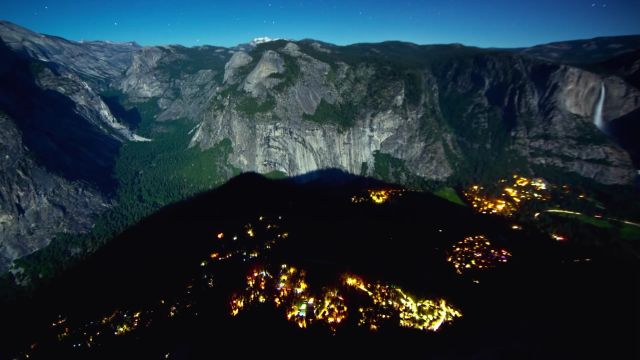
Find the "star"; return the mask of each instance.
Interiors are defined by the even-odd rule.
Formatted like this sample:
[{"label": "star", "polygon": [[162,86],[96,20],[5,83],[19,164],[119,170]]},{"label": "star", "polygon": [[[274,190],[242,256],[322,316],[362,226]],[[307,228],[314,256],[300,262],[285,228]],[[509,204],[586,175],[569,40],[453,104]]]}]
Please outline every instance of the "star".
[{"label": "star", "polygon": [[114,26],[118,26],[118,22],[114,22]]}]

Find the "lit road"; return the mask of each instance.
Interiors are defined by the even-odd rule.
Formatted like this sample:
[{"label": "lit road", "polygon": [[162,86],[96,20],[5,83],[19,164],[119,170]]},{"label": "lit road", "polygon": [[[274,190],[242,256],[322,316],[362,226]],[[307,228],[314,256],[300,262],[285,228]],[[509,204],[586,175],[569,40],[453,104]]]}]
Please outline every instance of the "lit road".
[{"label": "lit road", "polygon": [[[558,213],[575,215],[586,216],[591,217],[591,216],[578,212],[574,211],[558,209],[548,209],[550,210],[545,210],[541,212],[554,213]],[[640,227],[640,223],[632,222],[633,221],[624,220],[613,218],[602,217],[602,219],[619,222],[633,226]],[[542,213],[536,213],[533,218],[538,218],[538,216]],[[599,217],[594,217],[597,218]]]}]

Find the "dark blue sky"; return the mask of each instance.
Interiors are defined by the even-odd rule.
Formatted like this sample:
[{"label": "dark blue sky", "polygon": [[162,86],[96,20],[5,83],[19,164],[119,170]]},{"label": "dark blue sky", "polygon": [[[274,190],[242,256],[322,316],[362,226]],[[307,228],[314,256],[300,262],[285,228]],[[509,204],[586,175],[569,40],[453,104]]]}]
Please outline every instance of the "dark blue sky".
[{"label": "dark blue sky", "polygon": [[640,34],[640,0],[617,0],[598,2],[591,0],[413,0],[409,1],[373,0],[327,0],[313,1],[251,0],[203,1],[115,0],[55,1],[1,0],[0,5],[0,17],[39,32],[56,35],[75,40],[92,40],[135,41],[143,45],[170,44],[196,45],[201,44],[232,46],[259,36],[281,37],[294,39],[313,38],[338,44],[392,40],[403,40],[422,44],[455,42],[484,47],[518,47],[554,41],[611,35]]}]

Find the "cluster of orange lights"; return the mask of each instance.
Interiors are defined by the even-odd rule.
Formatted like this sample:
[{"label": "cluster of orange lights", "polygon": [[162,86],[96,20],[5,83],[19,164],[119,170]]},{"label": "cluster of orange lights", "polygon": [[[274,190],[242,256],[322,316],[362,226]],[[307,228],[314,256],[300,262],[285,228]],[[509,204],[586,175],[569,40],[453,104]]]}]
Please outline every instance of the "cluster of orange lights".
[{"label": "cluster of orange lights", "polygon": [[351,197],[351,202],[356,204],[370,202],[376,204],[384,204],[392,198],[402,196],[405,190],[397,189],[371,189],[367,191],[367,196],[356,195]]},{"label": "cluster of orange lights", "polygon": [[361,306],[358,310],[360,314],[358,325],[367,327],[373,331],[378,330],[382,325],[397,320],[399,326],[409,328],[426,331],[436,331],[444,324],[462,316],[461,312],[452,307],[443,299],[432,300],[428,299],[416,299],[406,294],[400,287],[381,283],[368,283],[358,276],[348,274],[344,276],[343,282],[347,286],[367,295],[371,301],[370,305]]},{"label": "cluster of orange lights", "polygon": [[[243,225],[241,231],[230,232],[226,233],[222,231],[215,232],[214,250],[210,253],[209,258],[201,261],[200,266],[205,267],[212,262],[218,262],[240,257],[245,261],[259,257],[261,253],[272,248],[279,241],[289,238],[289,233],[285,231],[281,231],[282,216],[271,218],[264,216],[259,216],[255,222]],[[262,240],[257,242],[247,240],[253,240],[258,239]]]},{"label": "cluster of orange lights", "polygon": [[[156,308],[143,311],[116,310],[96,321],[90,321],[73,328],[67,319],[60,317],[50,325],[55,330],[57,340],[70,343],[73,348],[91,347],[96,345],[103,336],[124,336],[141,327],[147,327],[155,318],[162,317],[173,318],[193,308],[193,304],[190,298],[194,284],[190,281],[186,286],[185,293],[174,301],[161,300]],[[201,260],[199,264],[203,269],[202,279],[204,287],[213,288],[214,282],[210,265],[226,260],[237,258],[245,261],[256,258],[263,252],[270,249],[279,241],[289,237],[288,232],[281,230],[282,215],[272,218],[260,216],[252,223],[247,223],[235,232],[226,232],[222,231],[214,232],[212,245],[214,249],[205,260]],[[266,301],[260,296],[260,292],[265,290],[265,280],[260,278],[261,274],[256,274],[252,279],[250,286],[254,290],[248,301]],[[257,237],[262,241],[254,241]]]},{"label": "cluster of orange lights", "polygon": [[314,322],[325,322],[334,332],[347,316],[347,309],[344,299],[337,289],[324,289],[319,296],[315,296],[310,293],[306,278],[306,271],[285,264],[280,267],[278,275],[274,277],[264,268],[256,269],[249,274],[246,279],[246,287],[242,294],[233,294],[230,303],[230,315],[235,316],[250,305],[258,303],[272,303],[275,307],[284,309],[286,318],[301,328],[306,328]]},{"label": "cluster of orange lights", "polygon": [[230,315],[235,316],[251,305],[258,303],[271,303],[276,307],[284,309],[286,318],[302,329],[316,322],[322,322],[334,332],[349,316],[347,301],[344,295],[354,290],[365,294],[369,300],[358,307],[358,324],[375,331],[386,323],[393,322],[402,327],[432,331],[437,331],[441,325],[461,316],[460,312],[452,307],[444,300],[414,299],[398,287],[380,283],[369,284],[356,275],[344,275],[342,283],[345,289],[331,288],[323,288],[319,296],[312,295],[305,280],[306,273],[292,266],[282,265],[277,276],[272,276],[266,269],[256,269],[247,276],[246,287],[242,294],[233,295],[230,302]]},{"label": "cluster of orange lights", "polygon": [[457,273],[461,274],[465,271],[491,268],[500,263],[506,263],[512,255],[505,249],[501,249],[493,247],[488,239],[482,235],[466,237],[462,240],[454,244],[447,259],[448,262],[452,263]]},{"label": "cluster of orange lights", "polygon": [[123,336],[141,327],[148,327],[150,323],[150,315],[154,312],[146,311],[148,312],[138,311],[134,312],[119,310],[114,311],[98,320],[89,322],[79,327],[75,328],[68,322],[66,318],[60,317],[51,324],[51,328],[55,330],[57,340],[61,342],[67,342],[74,348],[90,348],[99,344],[99,339],[109,336]]},{"label": "cluster of orange lights", "polygon": [[531,200],[537,200],[544,201],[549,200],[550,196],[548,191],[548,184],[542,179],[531,179],[518,175],[513,175],[511,182],[504,180],[500,180],[500,184],[504,184],[500,194],[493,196],[489,195],[481,185],[473,185],[463,192],[464,195],[467,200],[477,212],[485,214],[497,214],[507,216],[511,216],[515,214],[523,202]]}]

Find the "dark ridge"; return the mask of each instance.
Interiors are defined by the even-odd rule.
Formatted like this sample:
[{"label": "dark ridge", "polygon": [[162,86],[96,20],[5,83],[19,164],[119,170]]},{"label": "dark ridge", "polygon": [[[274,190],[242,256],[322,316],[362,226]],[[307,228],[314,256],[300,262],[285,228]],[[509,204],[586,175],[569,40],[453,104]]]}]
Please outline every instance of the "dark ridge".
[{"label": "dark ridge", "polygon": [[283,182],[311,186],[317,188],[344,188],[357,190],[358,189],[391,187],[400,189],[400,185],[392,185],[377,179],[355,175],[336,168],[323,169],[312,171],[304,174],[291,177],[281,180]]}]

